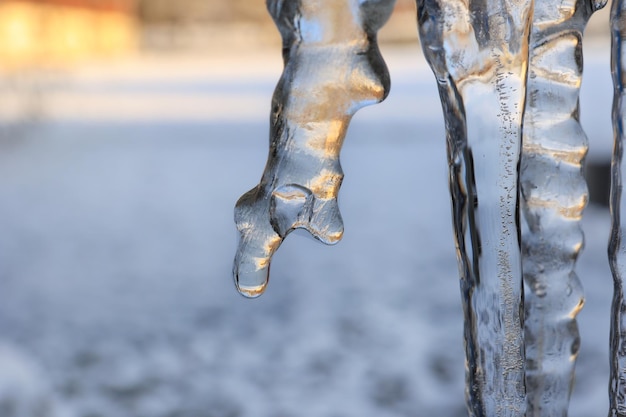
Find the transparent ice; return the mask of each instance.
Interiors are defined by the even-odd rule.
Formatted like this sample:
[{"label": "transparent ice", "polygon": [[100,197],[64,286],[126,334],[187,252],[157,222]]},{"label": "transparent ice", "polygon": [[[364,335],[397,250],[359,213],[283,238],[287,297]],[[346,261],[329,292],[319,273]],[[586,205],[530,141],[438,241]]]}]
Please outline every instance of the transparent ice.
[{"label": "transparent ice", "polygon": [[419,29],[422,48],[436,78],[445,117],[450,189],[465,322],[464,334],[466,349],[466,396],[470,416],[524,416],[526,407],[524,371],[523,301],[522,274],[517,215],[518,197],[518,171],[524,105],[529,36],[532,12],[532,1],[479,1],[419,0],[417,4]]},{"label": "transparent ice", "polygon": [[587,0],[569,0],[556,7],[554,2],[546,0],[535,0],[533,22],[530,41],[530,60],[527,84],[527,99],[523,123],[523,143],[520,174],[521,201],[522,253],[524,280],[526,284],[525,309],[526,378],[528,402],[527,416],[566,416],[574,378],[574,367],[580,344],[576,315],[583,306],[583,288],[573,267],[584,244],[580,220],[589,195],[581,166],[588,149],[587,138],[579,122],[579,92],[583,70],[582,39],[584,29],[592,13],[605,5]]},{"label": "transparent ice", "polygon": [[236,204],[235,219],[240,235],[240,241],[234,264],[234,277],[238,289],[245,297],[256,297],[262,294],[268,283],[271,257],[288,234],[296,228],[304,228],[324,244],[335,244],[343,236],[343,224],[337,203],[337,196],[343,177],[339,154],[350,120],[356,111],[366,105],[382,101],[389,92],[389,75],[376,43],[376,33],[391,14],[395,0],[352,0],[338,2],[334,0],[298,1],[268,0],[267,6],[283,38],[284,69],[273,96],[270,120],[270,149],[267,163],[260,184],[242,196]]},{"label": "transparent ice", "polygon": [[624,96],[626,83],[626,52],[623,48],[626,41],[626,3],[622,0],[614,0],[612,4],[611,15],[612,49],[612,70],[614,89],[613,109],[612,113],[614,133],[614,145],[612,165],[612,180],[610,205],[612,222],[611,233],[609,244],[609,262],[614,280],[614,292],[611,315],[610,356],[609,417],[626,416],[626,301],[624,291],[624,287],[626,275],[626,258],[625,225],[620,221],[626,217],[625,212],[626,208],[623,191],[624,177],[626,170],[624,166],[623,151],[625,137],[624,126],[626,116]]},{"label": "transparent ice", "polygon": [[[580,221],[589,196],[582,168],[589,144],[579,121],[579,93],[582,77],[582,34],[591,15],[606,4],[606,0],[567,0],[558,4],[545,0],[416,0],[419,33],[424,54],[435,75],[444,113],[453,222],[465,322],[466,398],[470,416],[567,416],[580,340],[576,318],[584,303],[582,287],[574,268],[584,242]],[[295,228],[304,228],[323,243],[335,244],[344,232],[336,198],[343,176],[338,157],[350,118],[359,108],[385,99],[389,89],[389,76],[376,44],[376,33],[390,15],[395,1],[270,0],[267,5],[282,35],[285,67],[273,97],[268,161],[260,184],[239,199],[234,215],[241,236],[233,270],[238,289],[246,297],[258,297],[267,287],[271,257],[285,238]],[[610,416],[626,416],[626,327],[623,279],[626,273],[626,251],[620,219],[621,215],[624,66],[621,47],[626,28],[623,0],[615,0],[612,7],[615,147],[613,164],[611,201],[613,225],[609,249],[610,262],[615,280],[611,341]]]}]

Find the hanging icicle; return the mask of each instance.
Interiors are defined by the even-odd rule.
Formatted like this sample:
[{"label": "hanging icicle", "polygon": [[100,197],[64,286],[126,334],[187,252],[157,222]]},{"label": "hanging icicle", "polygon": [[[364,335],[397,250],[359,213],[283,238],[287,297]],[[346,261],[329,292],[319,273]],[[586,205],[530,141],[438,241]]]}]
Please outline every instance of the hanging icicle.
[{"label": "hanging icicle", "polygon": [[622,200],[626,196],[623,192],[624,176],[626,172],[623,157],[624,142],[626,138],[624,127],[626,119],[625,99],[626,89],[626,57],[623,49],[626,45],[626,4],[624,0],[613,0],[611,10],[611,42],[612,48],[611,61],[614,90],[613,107],[612,114],[614,134],[614,144],[612,164],[612,175],[610,204],[612,224],[608,251],[610,265],[614,281],[614,291],[611,314],[610,351],[609,417],[626,417],[626,301],[624,290],[626,275],[626,225],[622,224],[622,219],[626,219],[626,203]]},{"label": "hanging icicle", "polygon": [[523,311],[522,275],[517,211],[518,199],[518,166],[521,143],[522,116],[524,107],[529,35],[532,11],[532,0],[502,2],[493,0],[459,2],[455,0],[417,0],[419,31],[424,53],[437,79],[445,120],[453,219],[461,279],[461,287],[465,319],[466,371],[467,383],[466,394],[470,416],[524,416],[526,407],[524,372]]},{"label": "hanging icicle", "polygon": [[[584,240],[579,222],[588,197],[582,169],[588,142],[579,122],[578,98],[582,74],[582,33],[592,13],[603,7],[606,0],[571,0],[556,7],[546,0],[417,0],[420,35],[424,53],[436,77],[445,117],[450,189],[465,322],[467,402],[471,417],[566,416],[579,346],[576,317],[583,304],[582,286],[573,269]],[[383,100],[389,91],[389,76],[376,44],[376,33],[392,12],[394,0],[270,0],[266,1],[283,39],[284,71],[274,93],[270,123],[270,153],[260,184],[242,196],[235,207],[235,220],[241,237],[233,269],[237,288],[246,297],[260,296],[268,285],[270,259],[287,235],[296,228],[304,228],[323,243],[334,244],[343,236],[343,225],[336,199],[343,175],[338,157],[350,120],[359,108]],[[626,248],[621,220],[624,85],[622,43],[626,28],[623,0],[615,0],[611,12],[614,93],[613,118],[615,137],[611,191],[612,233],[608,252],[615,282],[611,334],[610,416],[626,416],[626,327],[623,277],[626,273]],[[524,307],[522,277],[529,291]]]},{"label": "hanging icicle", "polygon": [[337,203],[337,195],[343,176],[339,159],[339,153],[351,118],[360,107],[382,101],[389,92],[389,75],[376,43],[376,31],[385,23],[392,11],[395,0],[267,0],[267,6],[283,38],[284,71],[274,93],[270,121],[270,153],[260,184],[242,196],[235,206],[235,221],[241,237],[234,264],[234,276],[238,291],[247,298],[262,295],[268,282],[271,257],[288,234],[296,228],[306,229],[317,239],[327,244],[337,243],[343,235],[343,224]]},{"label": "hanging icicle", "polygon": [[524,280],[527,285],[525,328],[528,416],[541,417],[566,416],[574,377],[574,367],[580,344],[576,315],[583,306],[583,289],[574,268],[579,253],[583,246],[583,233],[579,222],[588,197],[582,166],[588,147],[587,139],[579,122],[579,107],[578,100],[583,67],[582,56],[582,38],[584,29],[592,13],[605,5],[587,0],[570,0],[555,7],[555,3],[547,0],[535,0],[535,4],[530,45],[530,60],[527,87],[527,98],[523,125],[524,129],[520,179],[521,194],[522,252]]}]

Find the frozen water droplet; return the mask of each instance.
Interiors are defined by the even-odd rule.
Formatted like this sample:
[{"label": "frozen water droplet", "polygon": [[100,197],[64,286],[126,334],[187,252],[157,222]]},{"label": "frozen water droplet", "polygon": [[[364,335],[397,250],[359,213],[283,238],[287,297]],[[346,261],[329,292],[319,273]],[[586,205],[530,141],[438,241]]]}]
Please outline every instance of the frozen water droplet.
[{"label": "frozen water droplet", "polygon": [[270,261],[270,255],[252,256],[251,250],[247,252],[244,250],[237,253],[233,270],[233,274],[237,290],[244,296],[250,298],[255,298],[261,295],[265,290],[269,281]]},{"label": "frozen water droplet", "polygon": [[270,206],[270,216],[272,225],[277,233],[281,236],[286,236],[289,232],[295,228],[306,228],[312,216],[314,196],[309,190],[296,184],[288,184],[278,187],[273,191]]},{"label": "frozen water droplet", "polygon": [[267,267],[256,270],[248,271],[243,271],[239,270],[235,272],[236,287],[240,294],[248,298],[255,298],[263,294],[267,286],[269,279],[269,264]]}]

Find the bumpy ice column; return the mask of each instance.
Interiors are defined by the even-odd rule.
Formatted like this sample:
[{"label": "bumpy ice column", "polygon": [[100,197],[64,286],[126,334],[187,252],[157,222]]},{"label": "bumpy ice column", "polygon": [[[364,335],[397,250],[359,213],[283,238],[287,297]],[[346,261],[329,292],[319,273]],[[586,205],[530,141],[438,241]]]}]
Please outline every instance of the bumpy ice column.
[{"label": "bumpy ice column", "polygon": [[464,334],[466,350],[467,405],[471,416],[523,416],[526,408],[524,372],[523,309],[523,290],[517,210],[518,200],[518,166],[521,143],[522,118],[525,100],[525,86],[532,0],[417,0],[419,30],[423,51],[437,79],[445,120],[453,221],[461,281],[461,288],[465,320]]},{"label": "bumpy ice column", "polygon": [[623,158],[624,144],[626,137],[624,129],[626,125],[626,90],[626,2],[622,0],[613,0],[611,11],[612,52],[611,56],[614,90],[613,109],[612,113],[614,134],[614,146],[612,164],[612,175],[610,204],[612,224],[608,250],[609,254],[609,261],[614,281],[614,292],[611,312],[610,353],[609,417],[626,417],[626,300],[624,292],[626,273],[626,225],[621,222],[626,218],[626,203],[624,199],[623,186],[625,181],[626,169]]},{"label": "bumpy ice column", "polygon": [[576,316],[583,304],[582,286],[574,270],[576,261],[583,244],[583,233],[579,223],[588,197],[586,184],[582,170],[582,163],[587,151],[587,139],[579,122],[579,92],[583,68],[582,55],[582,37],[585,26],[593,12],[605,5],[591,0],[567,0],[557,5],[551,0],[535,0],[530,46],[530,61],[528,77],[520,177],[522,222],[522,252],[524,280],[527,285],[525,328],[528,416],[567,416],[569,400],[574,378],[574,367],[580,344]]},{"label": "bumpy ice column", "polygon": [[389,76],[376,42],[376,31],[385,23],[392,11],[395,0],[267,0],[268,9],[280,31],[283,41],[284,70],[273,95],[270,123],[270,149],[267,163],[260,184],[242,196],[236,204],[235,221],[240,234],[239,246],[234,263],[234,276],[237,288],[245,297],[256,297],[263,293],[268,282],[271,257],[288,234],[296,228],[306,229],[317,239],[327,244],[337,243],[343,235],[343,224],[337,203],[337,194],[343,178],[339,155],[350,119],[360,107],[382,101],[389,92]]}]

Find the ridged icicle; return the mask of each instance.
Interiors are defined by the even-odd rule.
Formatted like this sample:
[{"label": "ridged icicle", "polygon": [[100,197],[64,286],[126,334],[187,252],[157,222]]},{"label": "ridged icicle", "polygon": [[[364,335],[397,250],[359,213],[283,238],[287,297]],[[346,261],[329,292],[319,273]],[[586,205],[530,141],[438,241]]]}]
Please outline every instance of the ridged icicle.
[{"label": "ridged icicle", "polygon": [[583,306],[583,289],[574,269],[578,255],[583,246],[583,233],[579,222],[588,197],[582,166],[588,148],[587,139],[579,122],[579,92],[583,70],[582,51],[582,38],[584,29],[592,13],[603,6],[586,0],[569,0],[556,6],[554,2],[547,0],[535,0],[535,4],[530,46],[530,61],[528,78],[520,177],[522,221],[522,252],[524,279],[527,286],[525,327],[527,364],[526,373],[528,408],[527,417],[566,417],[574,378],[574,367],[580,344],[576,315]]}]

